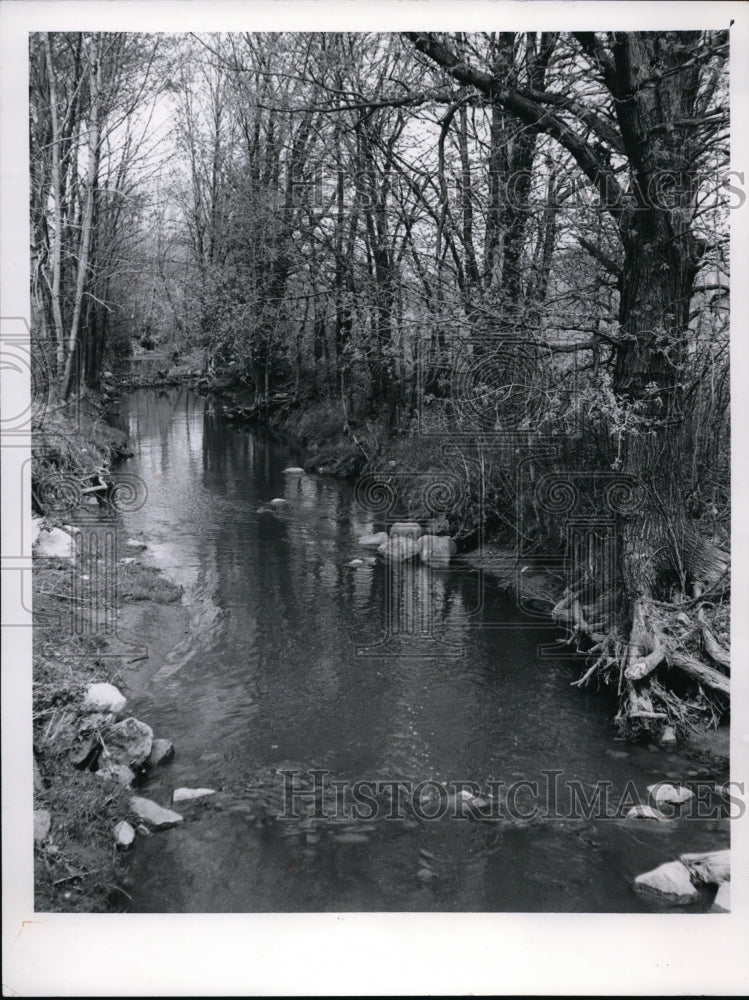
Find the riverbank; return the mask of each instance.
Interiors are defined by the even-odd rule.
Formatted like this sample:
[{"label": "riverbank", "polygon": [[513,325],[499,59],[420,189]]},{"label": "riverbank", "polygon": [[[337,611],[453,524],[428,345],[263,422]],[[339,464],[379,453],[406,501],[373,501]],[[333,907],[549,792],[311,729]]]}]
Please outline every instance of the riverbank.
[{"label": "riverbank", "polygon": [[[209,393],[221,401],[225,418],[230,422],[261,425],[274,429],[305,450],[304,470],[349,479],[386,481],[396,494],[400,509],[389,513],[427,524],[435,515],[423,506],[423,489],[426,479],[435,482],[449,499],[441,518],[464,560],[492,577],[523,607],[552,618],[568,631],[569,644],[564,653],[578,649],[576,685],[602,684],[621,693],[623,681],[615,651],[621,644],[616,636],[599,634],[589,625],[596,608],[584,609],[568,594],[564,569],[550,569],[550,562],[563,566],[563,538],[551,539],[545,535],[542,524],[529,522],[531,543],[523,548],[544,553],[543,558],[521,557],[517,550],[518,527],[501,515],[507,500],[492,486],[481,504],[476,500],[477,484],[469,478],[469,462],[456,475],[468,478],[450,497],[452,483],[456,481],[455,457],[446,455],[443,441],[406,432],[387,432],[384,418],[355,425],[336,401],[298,401],[289,392],[272,394],[267,405],[258,406],[253,388],[230,375],[212,376],[201,373],[195,356],[148,376],[127,380],[122,385],[187,385],[201,393]],[[641,707],[631,717],[628,703],[616,718],[627,739],[687,743],[728,757],[728,677],[720,670],[729,641],[729,585],[704,603],[687,601],[683,608],[663,605],[664,635],[669,642],[666,661],[653,682],[659,704]],[[499,466],[486,474],[503,479]],[[720,658],[715,664],[710,649]]]},{"label": "riverbank", "polygon": [[[109,912],[126,910],[129,905],[127,863],[128,829],[135,829],[130,785],[142,783],[147,774],[146,760],[122,760],[116,749],[119,735],[133,723],[124,711],[129,690],[128,672],[148,655],[149,635],[139,632],[129,637],[120,627],[118,609],[149,608],[170,618],[187,616],[180,604],[181,590],[143,560],[144,543],[127,537],[116,509],[103,496],[99,482],[109,483],[113,464],[127,452],[126,436],[106,424],[100,400],[89,399],[74,412],[47,413],[34,438],[34,567],[32,577],[33,623],[33,702],[35,909],[56,912]],[[110,684],[122,695],[114,706],[91,701],[91,692],[107,690]],[[98,529],[104,529],[109,541],[106,550],[95,544]],[[133,639],[146,644],[145,653],[134,648]],[[137,720],[142,734],[149,728]]]},{"label": "riverbank", "polygon": [[[73,884],[54,887],[64,900],[47,904],[50,909],[127,908],[142,912],[196,908],[277,909],[352,904],[347,892],[335,895],[313,872],[345,860],[339,827],[295,831],[268,821],[265,793],[279,788],[278,769],[335,761],[335,777],[387,777],[393,773],[472,777],[532,775],[553,764],[576,782],[610,781],[619,791],[633,781],[639,793],[657,781],[725,783],[727,772],[658,746],[622,746],[607,719],[611,699],[588,698],[569,687],[576,665],[539,658],[536,645],[560,635],[526,621],[523,636],[466,628],[466,656],[414,664],[397,656],[361,670],[352,655],[351,641],[376,639],[383,602],[384,566],[357,543],[369,522],[350,486],[330,477],[290,475],[299,458],[279,435],[230,426],[216,402],[179,389],[139,393],[122,403],[122,426],[139,428],[135,457],[120,473],[146,482],[149,502],[125,517],[131,541],[118,535],[123,581],[136,563],[151,557],[184,585],[191,617],[189,637],[166,623],[150,600],[124,604],[116,626],[121,640],[149,645],[150,661],[131,648],[126,659],[109,660],[119,647],[98,650],[100,675],[87,674],[69,705],[78,725],[84,718],[81,702],[89,682],[113,683],[128,700],[113,728],[137,715],[139,733],[172,739],[178,752],[167,768],[137,774],[138,793],[126,790],[98,809],[111,809],[100,838],[121,869],[102,879],[100,867],[90,890],[99,894],[101,883],[120,887],[94,905],[82,890],[84,868],[62,869],[51,882],[74,875]],[[489,871],[465,886],[464,851],[446,828],[404,827],[404,838],[389,837],[390,824],[344,832],[359,849],[358,863],[371,867],[356,895],[356,905],[374,908],[408,906],[427,910],[436,900],[418,898],[424,889],[461,894],[459,906],[490,909],[516,906],[516,897]],[[568,891],[580,907],[630,909],[630,880],[658,862],[658,816],[650,828],[625,817],[624,825],[595,824],[595,833],[617,860],[615,905],[609,900],[608,873],[558,825],[544,835],[578,873]],[[505,597],[514,567],[494,576],[487,564],[483,581],[466,566],[463,555],[458,573],[436,574],[450,589],[433,593],[435,622],[448,614],[469,626],[473,607],[485,607],[486,622],[521,621],[516,604]],[[138,843],[128,862],[113,846],[113,832],[125,821],[136,832],[141,822],[130,812],[133,794],[171,806],[175,788],[194,785],[215,790],[204,807],[176,808],[184,817],[175,830]],[[545,862],[547,851],[530,825],[512,847],[521,871],[534,871],[541,882],[523,879],[517,890],[529,908],[549,906],[555,876]],[[688,825],[673,831],[674,854],[724,848],[724,835]],[[269,887],[262,875],[281,860],[304,881]],[[415,868],[415,857],[421,847],[452,862],[438,873]],[[394,867],[417,881],[397,877],[385,898],[370,888]],[[243,873],[234,892],[210,873],[238,869]],[[81,782],[101,781],[96,772],[82,767]],[[634,857],[628,852],[632,836],[645,843]],[[289,852],[297,839],[313,859]],[[185,477],[183,457],[190,453],[192,470]],[[286,501],[261,512],[273,497]],[[98,728],[109,751],[111,734]],[[162,608],[180,616],[179,604]]]}]

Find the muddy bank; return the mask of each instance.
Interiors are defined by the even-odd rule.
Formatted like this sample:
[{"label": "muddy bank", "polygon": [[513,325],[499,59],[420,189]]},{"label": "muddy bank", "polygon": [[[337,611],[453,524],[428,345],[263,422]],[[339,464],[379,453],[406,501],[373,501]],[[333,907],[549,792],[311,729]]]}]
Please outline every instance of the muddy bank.
[{"label": "muddy bank", "polygon": [[[116,462],[128,453],[128,441],[121,431],[106,424],[102,399],[91,396],[66,413],[66,407],[49,412],[35,430],[33,448],[33,704],[35,907],[39,911],[104,912],[128,909],[129,898],[123,854],[136,827],[131,788],[146,780],[153,739],[146,721],[132,719],[127,710],[135,669],[143,670],[188,624],[179,589],[148,562],[143,541],[126,536],[119,513]],[[147,737],[136,753],[123,737],[131,730]]]}]

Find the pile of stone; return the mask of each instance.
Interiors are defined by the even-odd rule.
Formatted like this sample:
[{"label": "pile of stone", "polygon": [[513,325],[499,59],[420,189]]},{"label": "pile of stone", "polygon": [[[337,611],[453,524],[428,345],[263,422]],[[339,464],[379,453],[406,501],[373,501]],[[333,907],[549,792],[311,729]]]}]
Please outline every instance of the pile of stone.
[{"label": "pile of stone", "polygon": [[[730,912],[730,850],[711,852],[681,854],[678,860],[667,862],[650,871],[637,876],[632,883],[634,891],[646,898],[672,905],[687,906],[696,902],[713,886],[716,890],[710,912]],[[660,782],[648,787],[650,804],[633,806],[626,815],[627,819],[647,819],[663,822],[677,817],[681,808],[692,800],[694,794],[690,789],[665,782]]]},{"label": "pile of stone", "polygon": [[[168,763],[174,758],[174,747],[170,739],[154,738],[151,726],[131,716],[122,718],[128,700],[115,685],[105,682],[89,684],[78,712],[70,755],[71,763],[78,769],[91,771],[96,778],[129,787],[138,779],[143,782],[152,770]],[[177,826],[184,820],[182,815],[140,795],[134,795],[129,799],[130,815],[116,824],[113,833],[116,846],[126,850],[134,844],[137,835],[147,836],[154,832]],[[34,841],[41,844],[50,837],[53,817],[47,809],[34,809]],[[215,792],[210,788],[178,788],[173,793],[172,804],[200,801]],[[34,781],[36,790],[41,791],[41,777],[35,764]]]},{"label": "pile of stone", "polygon": [[712,852],[683,854],[676,860],[662,864],[656,868],[634,878],[633,887],[638,894],[674,905],[684,906],[697,902],[706,887],[713,887],[717,889],[710,912],[730,913],[730,850]]},{"label": "pile of stone", "polygon": [[358,541],[361,547],[376,549],[388,562],[403,562],[418,557],[425,563],[435,565],[446,565],[457,552],[456,543],[448,535],[426,532],[418,522],[398,522],[392,525],[389,534],[383,531],[361,536]]}]

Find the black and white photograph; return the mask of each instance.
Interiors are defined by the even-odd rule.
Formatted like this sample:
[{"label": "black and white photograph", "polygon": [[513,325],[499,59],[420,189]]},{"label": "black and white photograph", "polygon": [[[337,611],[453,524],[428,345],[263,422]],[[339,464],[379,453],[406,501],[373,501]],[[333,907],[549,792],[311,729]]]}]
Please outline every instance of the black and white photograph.
[{"label": "black and white photograph", "polygon": [[2,408],[4,996],[433,993],[745,993],[746,988],[748,682],[730,669],[746,657],[746,365],[748,18],[743,4],[567,3],[338,3],[63,2],[2,3]]}]

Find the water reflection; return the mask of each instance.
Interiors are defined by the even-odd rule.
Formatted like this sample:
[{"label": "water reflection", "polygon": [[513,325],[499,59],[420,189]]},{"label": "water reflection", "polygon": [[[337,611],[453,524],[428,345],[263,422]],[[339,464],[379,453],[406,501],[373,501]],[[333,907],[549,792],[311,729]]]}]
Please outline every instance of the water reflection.
[{"label": "water reflection", "polygon": [[[174,785],[214,786],[221,807],[194,811],[184,826],[137,845],[133,905],[138,911],[471,910],[638,910],[644,906],[628,889],[632,876],[685,850],[705,849],[726,839],[720,830],[674,823],[665,830],[613,823],[375,822],[372,830],[343,832],[334,824],[295,829],[268,820],[269,802],[281,792],[278,768],[324,766],[340,779],[534,780],[550,768],[589,785],[606,779],[620,792],[631,778],[640,789],[664,776],[665,760],[641,747],[614,758],[605,752],[615,746],[605,699],[570,688],[570,665],[538,655],[538,645],[549,641],[549,629],[531,627],[490,580],[480,589],[475,572],[457,567],[428,571],[417,563],[401,567],[394,579],[383,562],[351,568],[358,536],[376,527],[355,502],[350,486],[327,477],[284,475],[283,468],[300,463],[300,454],[270,434],[234,427],[223,418],[220,404],[179,389],[135,392],[122,406],[136,452],[128,467],[146,480],[150,498],[143,509],[128,515],[128,530],[147,540],[150,556],[184,587],[191,618],[190,632],[131,700],[132,709],[177,744],[177,759],[155,779],[148,793],[166,805]],[[386,608],[394,593],[393,605],[388,634]],[[684,774],[687,762],[670,763]]]}]

